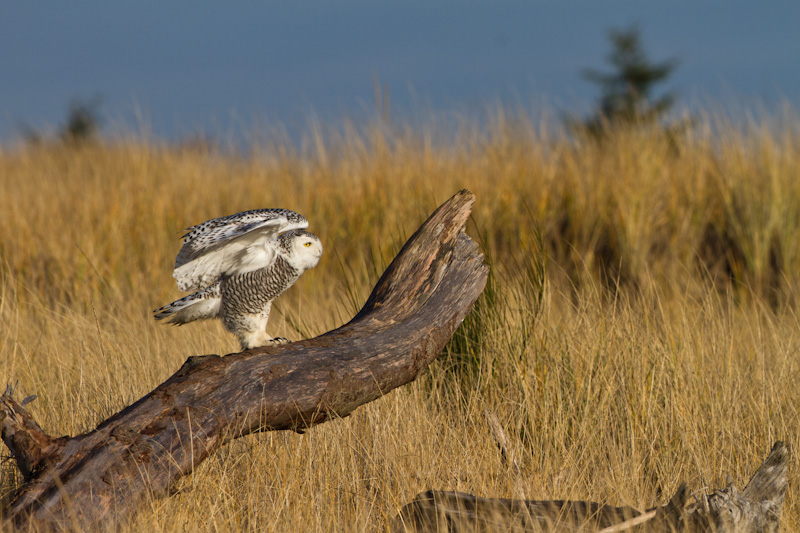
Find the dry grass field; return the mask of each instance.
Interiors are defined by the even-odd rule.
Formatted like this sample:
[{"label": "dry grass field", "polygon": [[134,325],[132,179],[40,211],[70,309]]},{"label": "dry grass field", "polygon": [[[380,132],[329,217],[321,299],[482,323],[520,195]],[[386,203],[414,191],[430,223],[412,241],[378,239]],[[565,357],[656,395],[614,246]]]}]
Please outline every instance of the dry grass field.
[{"label": "dry grass field", "polygon": [[[323,424],[302,435],[280,432],[249,436],[219,450],[166,499],[154,499],[131,523],[130,531],[379,531],[415,493],[430,488],[460,490],[483,496],[591,500],[645,507],[665,502],[682,480],[695,489],[724,486],[728,474],[742,488],[777,439],[786,440],[794,454],[783,519],[785,531],[800,529],[800,317],[800,123],[795,113],[763,117],[738,128],[716,117],[702,117],[685,136],[669,137],[657,131],[615,132],[601,144],[573,140],[517,112],[496,110],[489,121],[415,127],[379,125],[312,130],[302,144],[279,140],[262,144],[245,155],[199,147],[173,147],[134,139],[81,146],[45,145],[0,149],[0,381],[19,381],[17,396],[39,395],[29,408],[48,433],[73,435],[87,430],[160,384],[192,354],[236,352],[237,342],[216,323],[169,327],[154,322],[150,311],[180,296],[170,275],[182,228],[210,218],[259,207],[286,207],[304,214],[326,248],[322,261],[278,301],[269,332],[295,339],[317,335],[346,322],[365,300],[374,282],[405,240],[438,204],[465,187],[478,197],[467,231],[484,246],[493,274],[484,297],[425,377],[356,411],[350,418]],[[517,449],[523,472],[521,480],[502,462],[483,412],[495,412]],[[11,460],[0,461],[0,507],[21,481]]]}]

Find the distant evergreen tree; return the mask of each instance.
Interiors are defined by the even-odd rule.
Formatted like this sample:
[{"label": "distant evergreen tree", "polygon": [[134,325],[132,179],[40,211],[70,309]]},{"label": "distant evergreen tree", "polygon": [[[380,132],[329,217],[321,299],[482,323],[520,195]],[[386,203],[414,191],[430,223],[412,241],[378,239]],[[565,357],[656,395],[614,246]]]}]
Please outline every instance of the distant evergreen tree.
[{"label": "distant evergreen tree", "polygon": [[639,27],[633,26],[626,29],[611,29],[608,35],[612,45],[612,50],[608,57],[608,61],[614,69],[610,74],[592,69],[586,69],[583,73],[584,78],[600,86],[601,92],[597,111],[589,118],[583,121],[568,120],[574,126],[579,125],[593,133],[600,134],[607,128],[623,125],[634,125],[650,123],[659,119],[671,108],[675,100],[674,93],[667,93],[656,99],[651,98],[654,86],[666,80],[676,67],[678,63],[673,59],[654,64],[644,53]]},{"label": "distant evergreen tree", "polygon": [[101,101],[98,95],[89,100],[74,99],[70,104],[63,124],[59,127],[57,132],[51,133],[43,132],[24,121],[18,124],[22,137],[28,144],[37,145],[56,143],[61,143],[71,145],[76,145],[97,140],[101,127],[101,123],[98,111]]},{"label": "distant evergreen tree", "polygon": [[90,101],[75,100],[70,104],[65,124],[62,126],[59,136],[64,142],[73,143],[78,143],[95,140],[100,128],[100,121],[98,117],[98,110],[100,103],[99,98],[95,97]]}]

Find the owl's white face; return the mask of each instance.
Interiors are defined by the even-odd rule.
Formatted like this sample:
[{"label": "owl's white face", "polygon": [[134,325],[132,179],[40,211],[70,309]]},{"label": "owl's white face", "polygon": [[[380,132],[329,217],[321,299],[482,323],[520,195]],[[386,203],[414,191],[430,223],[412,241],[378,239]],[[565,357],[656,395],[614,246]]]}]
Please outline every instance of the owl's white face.
[{"label": "owl's white face", "polygon": [[302,270],[306,270],[315,267],[318,263],[323,251],[323,248],[319,238],[312,234],[304,231],[293,237],[291,245],[292,251],[290,260],[294,267]]}]

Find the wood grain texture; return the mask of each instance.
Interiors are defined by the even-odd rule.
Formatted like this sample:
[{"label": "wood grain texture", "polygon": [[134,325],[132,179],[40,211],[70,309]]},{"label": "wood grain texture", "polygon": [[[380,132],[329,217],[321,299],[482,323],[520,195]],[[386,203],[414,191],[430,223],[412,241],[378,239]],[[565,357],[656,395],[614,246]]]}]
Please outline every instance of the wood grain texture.
[{"label": "wood grain texture", "polygon": [[616,507],[588,501],[530,500],[483,498],[463,493],[431,490],[420,493],[401,509],[392,526],[394,533],[471,532],[506,531],[529,532],[587,532],[610,533],[619,531],[665,533],[773,533],[779,531],[780,515],[786,491],[789,456],[788,446],[780,441],[775,443],[769,455],[753,476],[744,491],[740,493],[733,485],[713,492],[688,505],[690,494],[685,484],[681,485],[668,503],[662,506],[643,511],[628,507]]},{"label": "wood grain texture", "polygon": [[12,526],[50,530],[64,526],[94,528],[101,524],[106,528],[129,518],[147,496],[166,496],[171,486],[227,441],[253,432],[275,430],[302,431],[332,418],[347,416],[354,409],[416,379],[437,356],[482,292],[489,271],[477,246],[462,230],[476,198],[468,191],[461,191],[437,209],[410,239],[382,276],[362,310],[346,325],[313,339],[223,356],[213,355],[190,357],[176,373],[150,393],[85,434],[56,440],[46,435],[25,410],[7,394],[0,397],[0,421],[2,437],[29,480],[4,514]]}]

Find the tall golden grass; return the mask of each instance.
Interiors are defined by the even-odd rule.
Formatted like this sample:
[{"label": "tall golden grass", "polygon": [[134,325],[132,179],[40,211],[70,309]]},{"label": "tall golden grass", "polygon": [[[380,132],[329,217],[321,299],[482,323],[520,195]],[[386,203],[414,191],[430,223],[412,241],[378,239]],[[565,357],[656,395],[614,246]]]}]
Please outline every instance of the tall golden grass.
[{"label": "tall golden grass", "polygon": [[[798,289],[800,281],[800,134],[794,112],[735,125],[713,116],[701,117],[687,134],[673,137],[657,130],[612,132],[600,143],[567,137],[550,122],[537,123],[521,112],[498,109],[485,124],[466,120],[451,127],[386,124],[313,130],[301,144],[281,139],[254,147],[247,155],[195,147],[172,147],[139,139],[79,146],[45,145],[0,150],[0,379],[18,381],[18,396],[39,395],[29,408],[47,431],[56,435],[81,433],[146,393],[174,372],[190,354],[235,352],[236,341],[217,324],[172,328],[155,323],[150,311],[179,296],[170,273],[182,228],[207,219],[251,208],[286,207],[304,214],[326,247],[322,262],[279,300],[269,332],[295,339],[317,335],[349,320],[400,246],[436,206],[459,189],[470,188],[478,198],[468,230],[484,247],[493,272],[486,294],[426,377],[360,409],[347,419],[324,424],[303,435],[275,433],[246,437],[219,450],[166,499],[155,499],[137,517],[130,530],[181,531],[380,531],[404,503],[426,488],[461,490],[484,496],[592,500],[645,507],[664,502],[683,480],[695,488],[723,486],[729,474],[741,488],[778,438],[800,451]],[[496,412],[516,448],[524,473],[520,479],[501,461],[483,412]],[[787,531],[799,528],[798,456],[794,456],[783,519]],[[0,502],[7,502],[20,481],[11,461],[0,462]]]}]

